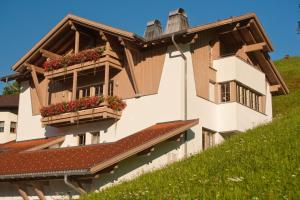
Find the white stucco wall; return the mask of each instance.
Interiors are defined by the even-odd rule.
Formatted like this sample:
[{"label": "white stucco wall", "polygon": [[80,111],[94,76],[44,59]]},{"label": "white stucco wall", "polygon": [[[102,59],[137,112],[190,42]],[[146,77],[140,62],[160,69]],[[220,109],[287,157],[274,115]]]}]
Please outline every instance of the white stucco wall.
[{"label": "white stucco wall", "polygon": [[10,128],[11,122],[16,122],[18,121],[17,116],[18,118],[17,114],[13,113],[9,111],[0,111],[0,121],[4,121],[4,132],[0,132],[0,144],[3,143],[5,143],[16,139],[16,133],[10,133]]},{"label": "white stucco wall", "polygon": [[217,71],[216,78],[218,83],[219,82],[223,82],[232,80],[236,80],[240,82],[262,94],[265,94],[265,74],[255,68],[242,60],[235,56],[228,56],[230,57],[226,57],[218,59],[213,61],[213,66]]}]

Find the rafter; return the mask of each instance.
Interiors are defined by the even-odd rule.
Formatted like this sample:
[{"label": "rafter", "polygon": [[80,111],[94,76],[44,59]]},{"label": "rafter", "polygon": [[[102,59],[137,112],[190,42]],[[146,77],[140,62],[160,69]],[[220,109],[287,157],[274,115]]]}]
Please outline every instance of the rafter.
[{"label": "rafter", "polygon": [[61,55],[48,51],[44,49],[40,49],[40,53],[43,54],[41,55],[47,58],[53,59],[57,59],[63,57]]},{"label": "rafter", "polygon": [[270,88],[270,92],[278,92],[281,87],[281,85],[271,85]]},{"label": "rafter", "polygon": [[260,43],[259,43],[248,45],[244,45],[243,48],[244,52],[247,53],[251,52],[258,51],[266,50],[266,45],[268,45],[264,42]]},{"label": "rafter", "polygon": [[35,65],[27,63],[23,64],[26,66],[27,70],[32,71],[32,68],[34,68],[36,72],[40,74],[44,74],[45,70],[44,72],[44,69]]}]

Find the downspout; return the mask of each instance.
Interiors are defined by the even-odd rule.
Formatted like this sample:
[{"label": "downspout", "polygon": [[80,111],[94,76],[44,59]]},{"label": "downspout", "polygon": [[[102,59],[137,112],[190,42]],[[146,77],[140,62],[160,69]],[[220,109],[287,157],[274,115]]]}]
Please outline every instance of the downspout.
[{"label": "downspout", "polygon": [[[184,62],[184,120],[187,120],[187,59],[182,50],[176,42],[174,38],[176,37],[174,36],[176,35],[172,34],[172,41],[176,49],[180,52],[180,56],[183,58]],[[184,135],[184,158],[188,157],[187,156],[187,131]]]},{"label": "downspout", "polygon": [[86,194],[86,191],[79,187],[71,183],[68,179],[68,175],[66,173],[64,176],[64,182],[67,186],[76,191],[80,194],[83,195],[81,194]]}]

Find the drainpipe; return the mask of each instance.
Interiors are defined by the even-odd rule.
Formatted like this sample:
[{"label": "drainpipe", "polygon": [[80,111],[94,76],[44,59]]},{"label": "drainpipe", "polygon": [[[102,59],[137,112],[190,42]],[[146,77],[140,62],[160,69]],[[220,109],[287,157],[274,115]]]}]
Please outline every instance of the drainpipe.
[{"label": "drainpipe", "polygon": [[76,191],[80,194],[83,195],[81,194],[86,194],[86,191],[79,187],[71,183],[69,179],[68,181],[68,176],[66,173],[64,176],[64,182],[67,186]]},{"label": "drainpipe", "polygon": [[[174,38],[175,36],[176,35],[172,34],[172,41],[176,49],[180,52],[180,56],[183,58],[184,62],[184,120],[187,120],[187,59],[182,50],[176,42]],[[187,131],[184,135],[184,158],[188,157],[187,156]]]}]

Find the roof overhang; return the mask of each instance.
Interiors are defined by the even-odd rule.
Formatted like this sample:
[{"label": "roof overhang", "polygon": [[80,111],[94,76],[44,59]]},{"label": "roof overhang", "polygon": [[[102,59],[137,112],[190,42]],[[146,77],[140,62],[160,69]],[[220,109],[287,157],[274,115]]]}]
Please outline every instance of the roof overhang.
[{"label": "roof overhang", "polygon": [[70,21],[72,23],[79,24],[83,26],[102,31],[129,40],[140,41],[144,41],[144,39],[134,33],[126,31],[116,28],[100,23],[77,16],[70,14],[65,17],[51,30],[37,43],[16,63],[12,66],[12,70],[17,71],[19,71],[21,67],[24,63],[27,60],[36,52],[43,48],[44,45],[61,30],[70,25]]},{"label": "roof overhang", "polygon": [[[17,180],[30,179],[56,179],[61,178],[65,175],[78,176],[91,176],[101,172],[102,171],[130,157],[140,153],[160,143],[168,140],[174,137],[183,133],[199,123],[198,118],[197,120],[177,121],[160,123],[152,126],[146,129],[140,131],[116,142],[110,143],[110,145],[121,145],[119,144],[121,141],[122,145],[126,145],[126,142],[130,142],[135,139],[148,135],[149,132],[161,131],[155,135],[147,139],[140,144],[132,147],[123,151],[123,150],[113,156],[101,161],[97,162],[93,164],[88,164],[84,167],[68,169],[60,170],[50,170],[46,171],[38,170],[34,172],[33,171],[29,171],[25,173],[6,173],[0,175],[0,181],[4,182]],[[47,146],[48,143],[33,147],[28,150],[24,150],[18,154],[27,155],[31,153],[36,153],[40,151],[48,151],[47,154],[51,156],[51,152],[64,151],[69,150],[73,152],[75,147],[64,148],[58,149],[44,150],[40,150],[40,146]],[[76,152],[78,157],[78,153],[84,154],[91,153],[87,150],[83,150],[85,149],[91,148],[91,146],[86,146],[84,147],[76,147],[78,148],[82,148],[80,151]],[[51,144],[63,140],[60,138],[57,139],[53,140],[52,139]],[[94,150],[97,146],[103,148],[103,145],[108,145],[106,144],[93,145]]]}]

